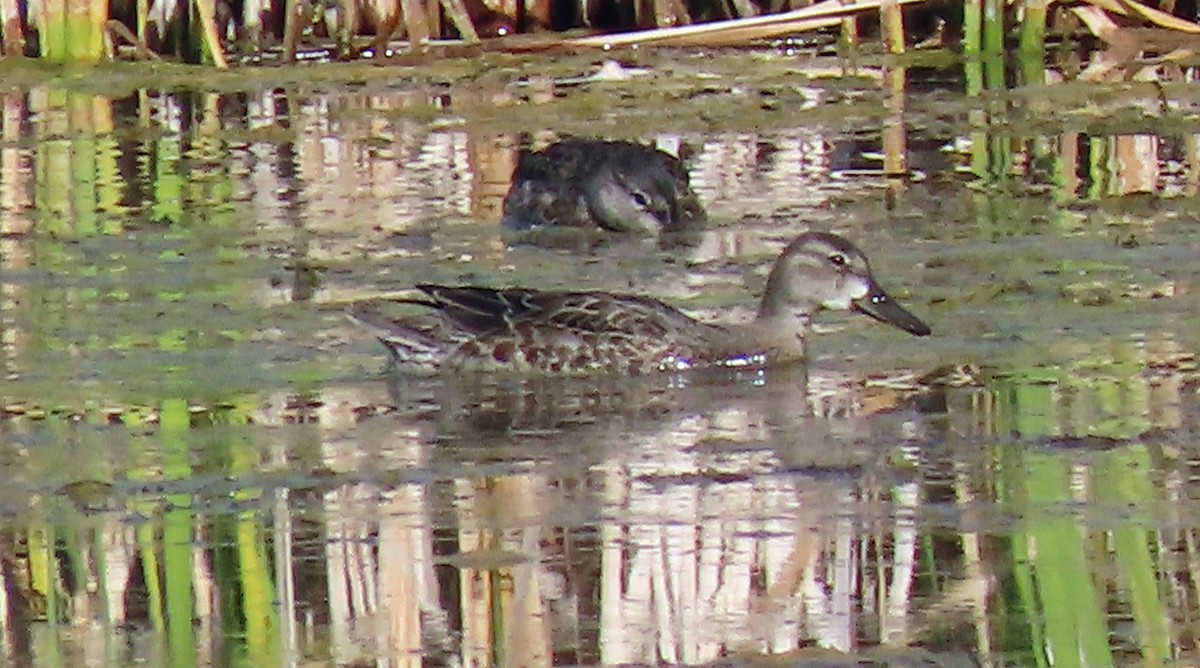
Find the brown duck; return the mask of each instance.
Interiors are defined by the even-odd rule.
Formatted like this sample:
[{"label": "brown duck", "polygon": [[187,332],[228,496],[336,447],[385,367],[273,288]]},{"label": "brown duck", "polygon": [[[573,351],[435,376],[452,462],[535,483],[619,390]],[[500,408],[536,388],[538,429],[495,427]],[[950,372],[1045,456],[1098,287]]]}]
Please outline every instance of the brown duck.
[{"label": "brown duck", "polygon": [[392,320],[376,312],[369,304],[354,306],[350,318],[382,340],[399,366],[414,370],[463,369],[551,374],[618,373],[631,375],[712,366],[734,367],[775,365],[803,360],[812,315],[823,309],[856,311],[921,337],[931,333],[927,325],[895,302],[878,285],[862,252],[845,238],[832,234],[812,231],[793,240],[774,263],[756,318],[743,324],[721,325],[704,323],[650,297],[599,292],[558,292],[519,288],[417,285],[426,297],[402,301],[434,309],[436,317],[425,321]]}]

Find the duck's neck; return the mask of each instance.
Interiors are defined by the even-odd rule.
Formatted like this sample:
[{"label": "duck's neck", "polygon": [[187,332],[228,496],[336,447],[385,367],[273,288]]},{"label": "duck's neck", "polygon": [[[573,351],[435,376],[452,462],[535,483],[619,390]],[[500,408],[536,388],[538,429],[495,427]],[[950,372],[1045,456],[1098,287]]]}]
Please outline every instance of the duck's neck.
[{"label": "duck's neck", "polygon": [[753,325],[759,345],[772,363],[799,360],[806,356],[805,340],[809,331],[810,318],[808,314],[782,314],[761,309]]}]

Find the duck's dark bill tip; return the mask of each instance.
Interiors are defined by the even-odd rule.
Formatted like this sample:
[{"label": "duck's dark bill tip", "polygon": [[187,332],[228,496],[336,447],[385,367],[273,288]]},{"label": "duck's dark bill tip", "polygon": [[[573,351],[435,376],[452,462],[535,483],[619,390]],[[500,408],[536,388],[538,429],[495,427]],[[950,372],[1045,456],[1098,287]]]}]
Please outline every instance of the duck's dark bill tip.
[{"label": "duck's dark bill tip", "polygon": [[869,316],[877,320],[894,326],[916,336],[926,336],[931,334],[931,329],[921,320],[909,312],[883,293],[869,295],[865,298],[854,303],[854,310]]},{"label": "duck's dark bill tip", "polygon": [[931,329],[924,323],[918,320],[913,327],[904,327],[903,329],[916,336],[926,336],[931,334]]}]

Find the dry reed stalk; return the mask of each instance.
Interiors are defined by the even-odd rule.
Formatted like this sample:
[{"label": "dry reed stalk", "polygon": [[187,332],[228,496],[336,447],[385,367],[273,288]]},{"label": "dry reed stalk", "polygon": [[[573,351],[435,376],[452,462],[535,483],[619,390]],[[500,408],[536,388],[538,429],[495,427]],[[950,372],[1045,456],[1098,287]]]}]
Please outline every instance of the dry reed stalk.
[{"label": "dry reed stalk", "polygon": [[89,28],[87,50],[89,57],[95,57],[98,61],[107,57],[106,38],[106,26],[110,13],[110,0],[89,0],[86,15]]},{"label": "dry reed stalk", "polygon": [[841,30],[840,42],[843,48],[856,48],[859,42],[858,28],[856,19],[851,17],[840,18]]},{"label": "dry reed stalk", "polygon": [[[376,4],[375,10],[380,18],[376,22],[376,37],[371,44],[377,52],[383,52],[387,45],[395,35],[403,20],[407,31],[409,19],[404,0],[400,0],[397,4],[390,4],[386,7],[382,4]],[[481,41],[475,25],[463,0],[440,0],[440,5],[444,9],[446,17],[457,30],[462,41],[468,44],[477,44]],[[421,21],[425,26],[424,35],[441,34],[441,26],[434,27],[431,22],[438,16],[436,5],[427,8],[422,5]],[[414,45],[428,40],[413,40],[414,51],[420,50]],[[383,0],[390,3],[396,0]],[[428,0],[432,6],[434,0]]]},{"label": "dry reed stalk", "polygon": [[245,0],[242,18],[242,28],[244,36],[254,49],[260,48],[262,38],[263,26],[262,17],[270,7],[270,0]]},{"label": "dry reed stalk", "polygon": [[899,6],[895,0],[884,0],[880,10],[881,27],[886,50],[892,54],[903,54],[905,50],[905,39],[903,15]]},{"label": "dry reed stalk", "polygon": [[1190,32],[1173,31],[1165,29],[1142,29],[1136,30],[1119,26],[1109,14],[1095,6],[1081,6],[1070,10],[1084,25],[1093,34],[1109,47],[1103,52],[1094,54],[1086,68],[1079,74],[1079,79],[1085,81],[1099,81],[1108,79],[1113,74],[1128,75],[1123,71],[1132,65],[1137,65],[1137,60],[1142,53],[1148,50],[1160,53],[1168,51],[1157,59],[1161,62],[1171,62],[1192,57],[1200,48],[1200,40],[1190,36]]},{"label": "dry reed stalk", "polygon": [[457,30],[462,40],[470,44],[479,43],[480,39],[474,25],[462,0],[441,0],[441,5],[445,11],[446,15]]},{"label": "dry reed stalk", "polygon": [[733,6],[738,17],[753,17],[758,15],[757,7],[749,0],[731,0]]},{"label": "dry reed stalk", "polygon": [[228,64],[226,60],[216,26],[215,15],[215,5],[214,0],[194,0],[200,18],[202,33],[213,60],[214,65],[219,69],[228,69]]},{"label": "dry reed stalk", "polygon": [[[883,122],[881,137],[884,160],[884,175],[901,179],[907,175],[907,139],[904,115],[906,104],[906,69],[902,67],[889,67],[885,69],[883,80],[885,103],[888,113]],[[904,181],[893,178],[888,182],[888,190],[895,194],[904,190],[905,186]]]},{"label": "dry reed stalk", "polygon": [[1200,34],[1200,24],[1179,18],[1132,0],[1087,0],[1088,3],[1112,13],[1124,16],[1138,16],[1158,26],[1187,33]]},{"label": "dry reed stalk", "polygon": [[402,12],[411,48],[414,53],[426,51],[431,35],[429,20],[424,1],[420,0],[400,0]]},{"label": "dry reed stalk", "polygon": [[[697,36],[693,38],[683,38],[663,43],[675,46],[717,46],[742,44],[752,40],[764,38],[761,28],[757,27],[736,29],[721,32],[716,40],[708,35]],[[794,22],[782,33],[797,34],[843,24],[847,19],[835,18],[828,18]],[[848,19],[853,24],[854,19]]]},{"label": "dry reed stalk", "polygon": [[137,42],[141,44],[146,44],[147,37],[146,33],[147,29],[150,5],[150,0],[136,0],[135,9],[136,15],[135,19],[136,27],[135,25]]},{"label": "dry reed stalk", "polygon": [[0,43],[3,47],[3,55],[12,56],[19,56],[23,54],[25,46],[25,39],[21,23],[20,8],[19,0],[0,0],[0,24],[2,24],[2,31],[0,31]]},{"label": "dry reed stalk", "polygon": [[338,57],[353,58],[354,54],[353,42],[362,22],[360,15],[358,0],[339,0],[338,4],[339,18],[335,36],[338,47]]},{"label": "dry reed stalk", "polygon": [[[567,40],[564,45],[583,47],[611,47],[653,43],[677,45],[716,45],[742,42],[752,39],[761,39],[833,25],[859,12],[879,9],[885,0],[854,0],[844,3],[839,0],[825,0],[817,4],[785,13],[668,28],[663,28],[611,35],[599,35]],[[897,5],[923,3],[927,0],[895,0]]]},{"label": "dry reed stalk", "polygon": [[113,41],[114,51],[117,40],[123,41],[134,47],[136,54],[139,59],[160,61],[162,59],[148,47],[143,40],[141,40],[120,21],[114,19],[107,22],[106,28],[110,37]]},{"label": "dry reed stalk", "polygon": [[304,23],[302,13],[306,13],[307,2],[303,0],[285,0],[284,5],[285,9],[283,42],[282,49],[282,57],[285,62],[293,62],[296,56],[300,35],[304,27]]}]

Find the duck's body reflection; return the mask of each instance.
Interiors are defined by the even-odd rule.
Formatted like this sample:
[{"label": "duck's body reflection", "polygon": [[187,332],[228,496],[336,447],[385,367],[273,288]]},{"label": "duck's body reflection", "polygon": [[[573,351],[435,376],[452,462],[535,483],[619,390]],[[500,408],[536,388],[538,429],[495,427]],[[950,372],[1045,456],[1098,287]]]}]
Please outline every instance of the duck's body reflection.
[{"label": "duck's body reflection", "polygon": [[[823,372],[814,376],[804,364],[764,369],[734,370],[714,369],[639,377],[605,376],[582,378],[516,378],[482,374],[417,379],[396,373],[388,375],[389,391],[399,413],[426,424],[425,437],[449,447],[454,458],[465,455],[459,448],[468,446],[487,459],[539,460],[551,453],[567,456],[588,452],[607,457],[615,447],[662,437],[677,430],[693,434],[696,442],[680,443],[683,433],[665,437],[674,449],[696,448],[707,451],[758,449],[775,451],[789,467],[835,468],[862,464],[861,458],[846,458],[846,445],[828,440],[830,432],[856,433],[865,422],[862,414],[864,385],[848,373]],[[889,399],[876,397],[873,409],[878,412],[906,405],[919,388],[892,389]],[[798,449],[808,451],[807,464],[792,457]]]}]

